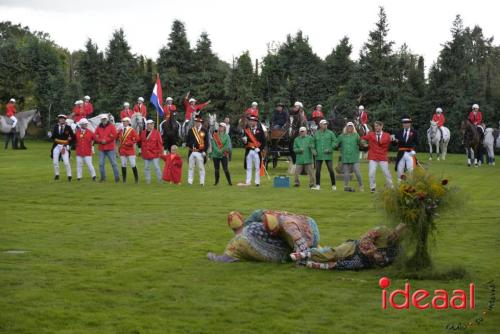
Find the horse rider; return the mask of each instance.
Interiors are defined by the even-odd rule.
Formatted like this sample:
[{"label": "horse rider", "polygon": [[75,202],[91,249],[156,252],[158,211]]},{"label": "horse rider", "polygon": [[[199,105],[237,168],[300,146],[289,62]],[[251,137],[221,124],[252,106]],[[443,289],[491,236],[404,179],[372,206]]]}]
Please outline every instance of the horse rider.
[{"label": "horse rider", "polygon": [[482,123],[482,113],[479,109],[479,105],[477,104],[473,104],[472,109],[469,114],[468,119],[473,125],[477,127],[478,125]]},{"label": "horse rider", "polygon": [[276,106],[272,116],[272,128],[275,129],[282,129],[288,121],[289,119],[289,115],[287,111],[286,112],[285,107],[283,103],[278,103]]},{"label": "horse rider", "polygon": [[164,115],[164,119],[169,119],[171,116],[176,114],[177,109],[175,105],[173,103],[173,98],[171,97],[167,97],[165,102],[167,103],[163,106]]},{"label": "horse rider", "polygon": [[358,123],[364,128],[365,133],[367,133],[369,132],[368,123],[368,113],[365,109],[363,105],[360,105],[358,108],[357,119]]},{"label": "horse rider", "polygon": [[252,102],[251,107],[245,110],[245,117],[259,117],[259,113],[258,104],[257,102]]},{"label": "horse rider", "polygon": [[127,161],[128,161],[132,169],[134,175],[135,183],[138,183],[138,173],[136,165],[136,159],[135,144],[139,142],[140,138],[136,131],[131,126],[131,120],[128,116],[122,119],[123,128],[118,131],[119,147],[118,151],[120,156],[122,173],[122,179],[124,183],[126,182],[127,172]]},{"label": "horse rider", "polygon": [[121,112],[120,113],[120,119],[128,118],[132,118],[132,117],[134,113],[135,112],[130,109],[130,105],[128,102],[124,102],[123,104],[123,108]]},{"label": "horse rider", "polygon": [[74,106],[72,111],[73,115],[73,120],[77,125],[79,122],[82,118],[86,118],[86,114],[84,108],[84,102],[81,100],[77,100],[76,102],[75,100]]},{"label": "horse rider", "polygon": [[85,97],[84,95],[84,100],[83,106],[85,111],[86,117],[86,118],[90,118],[92,116],[93,112],[93,106],[91,102],[90,101],[90,96],[86,95]]},{"label": "horse rider", "polygon": [[302,102],[297,101],[294,103],[294,107],[292,109],[295,113],[299,115],[300,123],[302,123],[298,126],[303,126],[307,125],[307,116],[305,113],[304,108]]},{"label": "horse rider", "polygon": [[197,115],[194,119],[195,124],[194,125],[187,134],[186,145],[189,149],[188,160],[189,164],[188,173],[188,184],[191,185],[193,184],[194,176],[194,169],[197,164],[199,171],[200,185],[204,186],[205,178],[205,171],[206,153],[209,146],[209,135],[207,130],[202,127],[202,119],[201,115]]},{"label": "horse rider", "polygon": [[411,128],[412,122],[411,118],[408,116],[404,116],[401,120],[402,126],[403,128],[395,134],[395,140],[398,145],[398,152],[395,163],[398,179],[398,181],[401,180],[401,176],[404,174],[405,168],[411,173],[416,163],[416,159],[415,157],[416,153],[415,151],[418,141],[418,136],[417,131]]},{"label": "horse rider", "polygon": [[261,149],[265,147],[266,143],[265,133],[262,126],[258,126],[258,118],[254,116],[248,117],[248,123],[244,131],[244,135],[242,140],[245,145],[245,152],[244,167],[246,170],[246,179],[245,184],[238,184],[248,186],[251,184],[252,172],[252,165],[255,170],[255,176],[254,180],[256,187],[260,186],[260,172],[262,160],[262,154]]},{"label": "horse rider", "polygon": [[185,111],[185,123],[190,122],[194,116],[198,116],[199,115],[201,110],[205,107],[211,102],[210,100],[206,102],[198,104],[196,104],[197,100],[193,98],[190,98],[190,92],[188,92],[184,98],[183,103]]},{"label": "horse rider", "polygon": [[139,97],[136,104],[134,105],[133,110],[134,113],[140,113],[145,120],[147,117],[147,109],[145,104],[144,103],[144,99],[143,97]]},{"label": "horse rider", "polygon": [[12,97],[7,104],[6,107],[6,114],[5,114],[7,121],[8,124],[11,125],[11,132],[9,132],[6,136],[5,147],[3,148],[7,149],[8,147],[9,140],[13,141],[12,142],[12,148],[15,149],[16,147],[16,134],[15,129],[18,121],[16,117],[15,118],[16,110],[16,105],[15,107],[16,100]]},{"label": "horse rider", "polygon": [[75,141],[75,136],[73,131],[70,126],[66,124],[67,116],[63,114],[59,114],[57,118],[58,118],[58,123],[54,127],[51,138],[53,140],[53,144],[51,150],[51,157],[53,161],[54,171],[55,175],[54,180],[59,180],[59,161],[60,157],[61,157],[65,166],[67,176],[70,183],[72,179],[72,174],[69,157],[69,152],[71,144]]},{"label": "horse rider", "polygon": [[444,136],[443,138],[442,126],[443,128],[445,121],[445,115],[444,117],[442,108],[438,107],[436,110],[436,111],[432,118],[432,122],[436,122],[439,130],[441,134],[441,139],[443,140]]},{"label": "horse rider", "polygon": [[323,118],[324,120],[324,115],[322,111],[322,105],[320,104],[318,104],[315,108],[312,113],[312,118],[313,120],[319,128],[319,123]]}]

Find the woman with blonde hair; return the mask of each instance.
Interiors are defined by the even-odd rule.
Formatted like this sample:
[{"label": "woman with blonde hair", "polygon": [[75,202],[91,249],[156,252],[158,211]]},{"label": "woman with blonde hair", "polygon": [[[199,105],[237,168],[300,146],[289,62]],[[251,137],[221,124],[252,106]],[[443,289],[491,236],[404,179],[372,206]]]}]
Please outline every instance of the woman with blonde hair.
[{"label": "woman with blonde hair", "polygon": [[340,148],[344,179],[344,190],[348,192],[354,192],[354,188],[349,187],[350,174],[354,171],[359,185],[359,191],[364,191],[360,172],[359,157],[359,153],[360,137],[355,128],[353,122],[348,122],[344,128],[342,134],[337,139],[337,144]]}]

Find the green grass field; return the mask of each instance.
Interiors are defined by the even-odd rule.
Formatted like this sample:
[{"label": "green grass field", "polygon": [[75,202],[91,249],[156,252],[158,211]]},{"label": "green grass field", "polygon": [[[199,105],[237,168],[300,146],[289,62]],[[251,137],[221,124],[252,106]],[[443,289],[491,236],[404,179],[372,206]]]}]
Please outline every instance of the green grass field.
[{"label": "green grass field", "polygon": [[[374,207],[373,194],[323,190],[314,193],[307,189],[305,175],[301,189],[274,189],[270,181],[264,180],[261,187],[241,188],[227,186],[223,175],[219,187],[213,187],[213,165],[207,167],[207,187],[185,185],[186,163],[182,185],[92,183],[85,169],[83,182],[54,181],[48,142],[27,142],[28,151],[0,150],[0,333],[385,333],[500,333],[499,306],[485,316],[482,323],[467,330],[453,331],[444,328],[449,323],[466,323],[480,317],[490,297],[486,282],[500,283],[500,167],[467,168],[464,155],[453,155],[445,162],[432,161],[428,166],[434,174],[447,177],[469,195],[468,206],[460,213],[437,220],[439,231],[433,257],[438,268],[464,267],[471,276],[466,279],[449,281],[411,280],[412,289],[466,289],[470,281],[476,283],[476,310],[382,310],[378,281],[390,269],[379,269],[360,272],[329,272],[297,268],[292,264],[245,263],[227,264],[210,263],[206,258],[207,251],[222,252],[232,233],[226,226],[226,213],[236,209],[248,215],[255,208],[275,208],[306,214],[315,218],[320,228],[322,244],[335,245],[349,238],[357,238],[370,228],[384,222],[384,215]],[[230,166],[234,183],[243,181],[242,150],[237,150]],[[280,162],[278,168],[270,170],[271,176],[285,173],[286,164]],[[394,279],[390,290],[403,287],[406,280]],[[362,174],[367,187],[367,163],[362,163]],[[143,175],[143,161],[139,160],[139,173]],[[328,185],[326,170],[321,183]],[[15,254],[8,252],[13,250],[28,251]],[[425,163],[428,155],[419,154]],[[73,156],[72,163],[74,176],[76,172]],[[108,165],[108,181],[112,174]]]}]

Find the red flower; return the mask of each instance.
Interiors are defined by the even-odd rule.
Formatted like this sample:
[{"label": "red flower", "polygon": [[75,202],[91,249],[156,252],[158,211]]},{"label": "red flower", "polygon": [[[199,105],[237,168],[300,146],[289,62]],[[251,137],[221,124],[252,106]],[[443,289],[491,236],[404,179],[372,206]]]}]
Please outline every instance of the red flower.
[{"label": "red flower", "polygon": [[406,175],[402,174],[400,177],[401,180],[406,180]]},{"label": "red flower", "polygon": [[441,182],[442,185],[447,185],[449,181],[447,180],[449,179],[443,179]]},{"label": "red flower", "polygon": [[423,201],[425,199],[426,195],[425,193],[421,192],[420,191],[417,195],[418,199],[421,201]]}]

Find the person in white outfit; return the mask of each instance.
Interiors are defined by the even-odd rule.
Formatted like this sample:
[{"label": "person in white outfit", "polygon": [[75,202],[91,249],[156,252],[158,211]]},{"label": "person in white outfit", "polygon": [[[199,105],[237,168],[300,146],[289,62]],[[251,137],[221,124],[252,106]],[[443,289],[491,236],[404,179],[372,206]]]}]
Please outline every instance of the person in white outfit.
[{"label": "person in white outfit", "polygon": [[94,140],[94,133],[87,128],[89,123],[89,122],[86,118],[82,118],[79,122],[79,127],[76,131],[75,135],[76,139],[76,152],[77,174],[77,181],[80,181],[82,177],[83,164],[85,163],[91,175],[93,181],[97,180],[96,179],[96,173],[94,167],[92,163],[92,151]]},{"label": "person in white outfit", "polygon": [[260,178],[262,155],[261,150],[265,147],[266,141],[264,130],[258,123],[258,117],[254,116],[247,117],[248,123],[244,131],[244,135],[242,139],[246,149],[245,154],[244,166],[246,170],[246,179],[244,184],[237,184],[247,186],[251,185],[252,173],[253,169],[255,173],[254,181],[256,186],[260,186]]},{"label": "person in white outfit", "polygon": [[404,116],[401,121],[402,123],[403,129],[397,132],[395,136],[395,139],[399,146],[396,161],[396,169],[398,178],[398,182],[400,180],[405,171],[405,170],[410,173],[413,171],[414,166],[416,162],[416,154],[415,150],[418,143],[418,135],[416,131],[411,128],[412,121],[410,117]]},{"label": "person in white outfit", "polygon": [[67,115],[62,114],[58,114],[58,124],[55,125],[52,134],[51,139],[53,139],[53,145],[51,151],[51,157],[53,161],[54,172],[55,176],[54,179],[58,181],[60,176],[59,169],[59,159],[62,158],[66,171],[69,182],[72,178],[72,173],[69,158],[69,154],[71,143],[75,140],[75,136],[70,126],[66,124]]},{"label": "person in white outfit", "polygon": [[202,127],[202,117],[198,114],[194,119],[194,125],[189,131],[187,136],[186,145],[189,149],[188,162],[189,162],[188,175],[188,184],[192,186],[194,179],[194,171],[196,166],[198,166],[200,181],[200,185],[204,186],[205,180],[205,171],[206,153],[209,146],[209,135],[207,130]]}]

